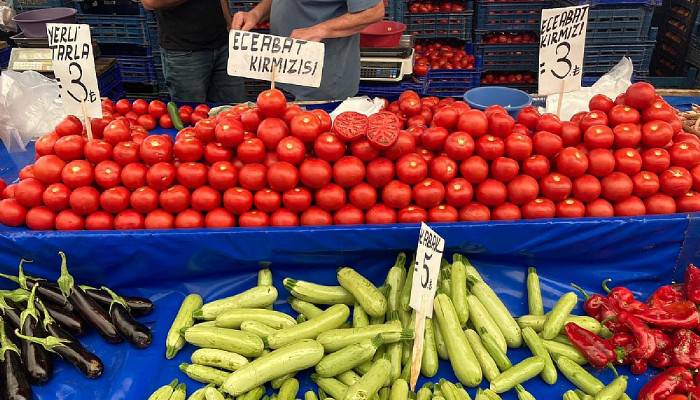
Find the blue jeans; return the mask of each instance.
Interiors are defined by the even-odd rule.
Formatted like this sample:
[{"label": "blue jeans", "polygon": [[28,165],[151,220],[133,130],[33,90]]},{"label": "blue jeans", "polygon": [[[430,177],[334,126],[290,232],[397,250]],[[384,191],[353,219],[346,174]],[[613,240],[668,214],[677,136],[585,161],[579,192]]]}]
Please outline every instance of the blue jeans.
[{"label": "blue jeans", "polygon": [[170,50],[162,49],[161,54],[167,88],[173,101],[188,102],[229,104],[244,102],[245,98],[244,82],[242,78],[227,75],[228,47],[222,46],[221,48],[192,51]]}]

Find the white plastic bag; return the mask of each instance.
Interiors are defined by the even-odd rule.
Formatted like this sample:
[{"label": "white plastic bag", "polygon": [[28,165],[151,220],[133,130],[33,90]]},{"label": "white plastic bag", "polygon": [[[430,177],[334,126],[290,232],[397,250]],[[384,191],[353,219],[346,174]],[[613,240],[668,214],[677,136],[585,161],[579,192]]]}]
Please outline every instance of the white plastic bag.
[{"label": "white plastic bag", "polygon": [[58,83],[34,71],[17,72],[17,71],[3,71],[0,77],[0,138],[9,152],[24,151],[27,143],[53,130],[65,115],[59,95]]},{"label": "white plastic bag", "polygon": [[6,1],[0,0],[0,31],[9,32],[17,32],[17,25],[13,19],[15,15],[15,11],[13,7],[13,3],[12,0],[8,2]]},{"label": "white plastic bag", "polygon": [[366,96],[360,97],[351,97],[342,102],[334,111],[330,113],[331,118],[334,120],[336,116],[343,112],[352,111],[369,116],[380,111],[384,105],[384,100],[379,98],[370,99],[370,98]]},{"label": "white plastic bag", "polygon": [[[566,93],[565,92],[561,109],[560,118],[563,121],[567,121],[576,113],[582,111],[588,111],[588,104],[591,98],[597,94],[603,94],[612,99],[614,99],[631,85],[631,79],[634,67],[631,61],[628,57],[623,57],[621,61],[607,73],[600,78],[592,87],[583,87],[578,91]],[[546,105],[546,112],[551,113],[556,113],[559,98],[559,94],[547,96]]]}]

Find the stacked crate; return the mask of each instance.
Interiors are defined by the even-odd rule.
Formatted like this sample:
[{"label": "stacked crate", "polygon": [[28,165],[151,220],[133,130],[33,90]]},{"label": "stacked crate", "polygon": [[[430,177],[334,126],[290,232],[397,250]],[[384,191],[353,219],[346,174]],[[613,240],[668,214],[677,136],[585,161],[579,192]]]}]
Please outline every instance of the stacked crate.
[{"label": "stacked crate", "polygon": [[481,58],[484,71],[481,78],[481,85],[504,85],[532,92],[536,91],[536,80],[539,51],[539,36],[541,15],[542,9],[552,7],[551,2],[547,0],[513,1],[477,0],[476,25],[474,43]]},{"label": "stacked crate", "polygon": [[[660,29],[658,41],[654,57],[653,74],[660,76],[683,76],[690,67],[700,67],[700,44],[698,40],[700,36],[700,0],[669,0],[665,7],[666,18]],[[679,61],[685,59],[688,64]]]},{"label": "stacked crate", "polygon": [[33,10],[40,9],[58,7],[63,7],[68,5],[67,1],[61,0],[14,0],[14,7],[17,13]]}]

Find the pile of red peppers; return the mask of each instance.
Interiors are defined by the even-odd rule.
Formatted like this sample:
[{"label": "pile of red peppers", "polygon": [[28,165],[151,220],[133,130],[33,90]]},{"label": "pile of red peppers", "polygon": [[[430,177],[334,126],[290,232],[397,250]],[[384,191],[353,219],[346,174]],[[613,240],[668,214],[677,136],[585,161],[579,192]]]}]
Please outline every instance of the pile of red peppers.
[{"label": "pile of red peppers", "polygon": [[697,309],[700,304],[700,268],[690,264],[686,271],[684,284],[677,283],[659,287],[646,302],[637,300],[632,292],[624,287],[607,288],[607,281],[602,284],[608,295],[594,294],[586,297],[584,308],[587,314],[601,322],[604,327],[600,337],[572,323],[567,324],[565,331],[570,341],[588,360],[593,367],[602,368],[606,366],[623,364],[628,365],[634,374],[643,374],[649,366],[664,370],[643,387],[639,395],[638,400],[661,400],[700,399],[700,374],[693,378],[692,371],[700,369],[700,337],[695,331],[700,329],[700,314]]}]

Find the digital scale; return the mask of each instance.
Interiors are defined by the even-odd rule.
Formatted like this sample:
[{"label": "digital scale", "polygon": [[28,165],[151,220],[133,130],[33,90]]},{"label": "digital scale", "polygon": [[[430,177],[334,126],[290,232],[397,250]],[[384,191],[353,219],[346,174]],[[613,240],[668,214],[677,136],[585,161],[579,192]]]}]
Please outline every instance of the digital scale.
[{"label": "digital scale", "polygon": [[393,48],[361,48],[361,70],[360,79],[363,81],[373,81],[396,82],[403,80],[405,76],[412,75],[414,59],[413,38],[411,35],[403,35],[399,47]]},{"label": "digital scale", "polygon": [[[19,46],[11,49],[10,60],[8,64],[8,70],[21,71],[19,72],[32,70],[52,78],[54,77],[53,73],[52,54],[48,44],[48,37],[32,38],[26,37],[22,32],[10,38]],[[97,44],[93,39],[93,50],[97,57],[99,50]]]}]

